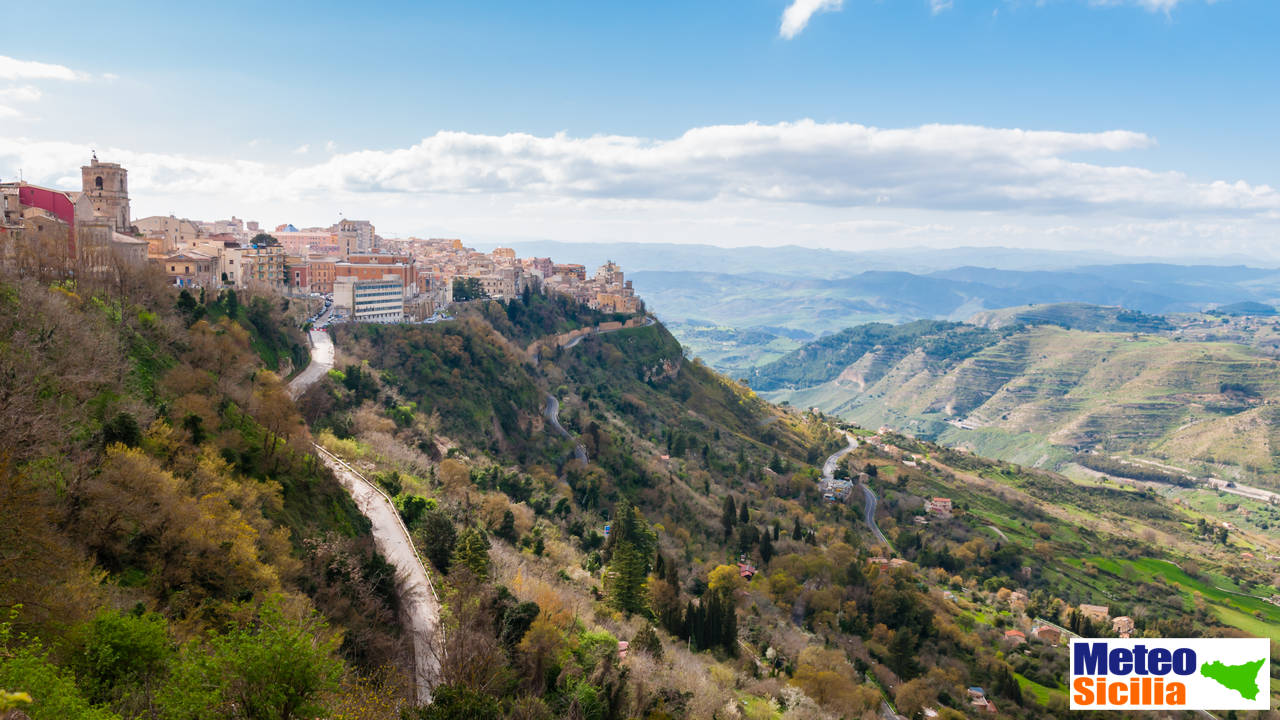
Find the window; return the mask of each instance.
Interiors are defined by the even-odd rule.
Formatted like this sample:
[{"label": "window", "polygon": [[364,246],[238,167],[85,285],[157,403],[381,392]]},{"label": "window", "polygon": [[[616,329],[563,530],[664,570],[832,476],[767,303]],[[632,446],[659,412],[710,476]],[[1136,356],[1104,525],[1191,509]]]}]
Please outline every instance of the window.
[{"label": "window", "polygon": [[95,178],[95,185],[96,189],[101,190],[103,189],[103,177],[99,176]]}]

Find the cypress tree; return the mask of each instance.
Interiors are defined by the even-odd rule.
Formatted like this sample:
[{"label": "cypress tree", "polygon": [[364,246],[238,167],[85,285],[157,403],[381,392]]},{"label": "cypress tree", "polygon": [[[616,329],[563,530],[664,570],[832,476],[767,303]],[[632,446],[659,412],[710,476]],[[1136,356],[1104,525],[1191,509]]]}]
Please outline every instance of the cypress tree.
[{"label": "cypress tree", "polygon": [[[769,534],[767,531],[761,534],[760,549],[760,553],[763,565],[767,566],[774,554],[773,545]],[[776,527],[773,529],[776,531]]]},{"label": "cypress tree", "polygon": [[800,522],[799,517],[795,517],[791,535],[793,540],[799,540],[803,537],[803,533]]},{"label": "cypress tree", "polygon": [[731,535],[737,519],[737,512],[732,495],[726,497],[723,505],[722,514],[722,524],[725,542]]},{"label": "cypress tree", "polygon": [[739,509],[738,518],[738,523],[746,525],[749,521],[749,511],[748,504],[744,501]]}]

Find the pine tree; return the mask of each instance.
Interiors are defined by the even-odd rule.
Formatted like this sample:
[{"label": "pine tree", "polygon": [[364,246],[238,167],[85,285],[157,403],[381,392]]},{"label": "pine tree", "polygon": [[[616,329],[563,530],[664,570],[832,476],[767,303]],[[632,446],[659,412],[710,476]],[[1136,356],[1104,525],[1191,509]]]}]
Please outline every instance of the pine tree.
[{"label": "pine tree", "polygon": [[490,562],[488,553],[490,546],[489,540],[483,530],[475,527],[471,527],[464,531],[457,543],[453,561],[455,566],[465,567],[482,580],[487,578]]},{"label": "pine tree", "polygon": [[654,628],[651,624],[645,624],[632,640],[630,647],[632,649],[645,652],[657,659],[662,658],[663,650],[661,642]]},{"label": "pine tree", "polygon": [[604,580],[611,604],[618,609],[630,613],[644,613],[646,606],[646,588],[651,559],[655,556],[656,537],[635,508],[625,500],[621,500],[615,509],[613,527],[606,548],[609,558]]},{"label": "pine tree", "polygon": [[769,462],[769,468],[774,472],[780,474],[784,471],[785,468],[779,455],[775,450]]},{"label": "pine tree", "polygon": [[508,509],[504,514],[500,525],[494,533],[494,535],[512,544],[517,543],[518,537],[514,522],[514,515],[512,511]]}]

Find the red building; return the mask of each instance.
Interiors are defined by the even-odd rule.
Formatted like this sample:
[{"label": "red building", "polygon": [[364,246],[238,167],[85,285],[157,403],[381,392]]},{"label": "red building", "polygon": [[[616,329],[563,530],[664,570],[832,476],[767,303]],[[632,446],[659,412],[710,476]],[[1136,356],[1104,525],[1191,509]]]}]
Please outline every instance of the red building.
[{"label": "red building", "polygon": [[67,193],[24,183],[18,187],[19,202],[22,206],[39,208],[47,211],[60,219],[69,226],[68,249],[69,257],[75,258],[76,254],[75,206]]}]

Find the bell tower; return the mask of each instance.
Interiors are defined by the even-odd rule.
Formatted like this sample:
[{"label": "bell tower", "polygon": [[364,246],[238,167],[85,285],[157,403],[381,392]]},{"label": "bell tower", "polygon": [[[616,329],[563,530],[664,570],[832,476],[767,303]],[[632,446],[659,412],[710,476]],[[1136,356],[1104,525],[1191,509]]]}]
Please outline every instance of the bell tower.
[{"label": "bell tower", "polygon": [[101,163],[94,152],[90,165],[82,166],[82,181],[83,193],[90,198],[95,214],[103,217],[116,232],[128,233],[131,226],[127,181],[127,171],[116,163]]}]

